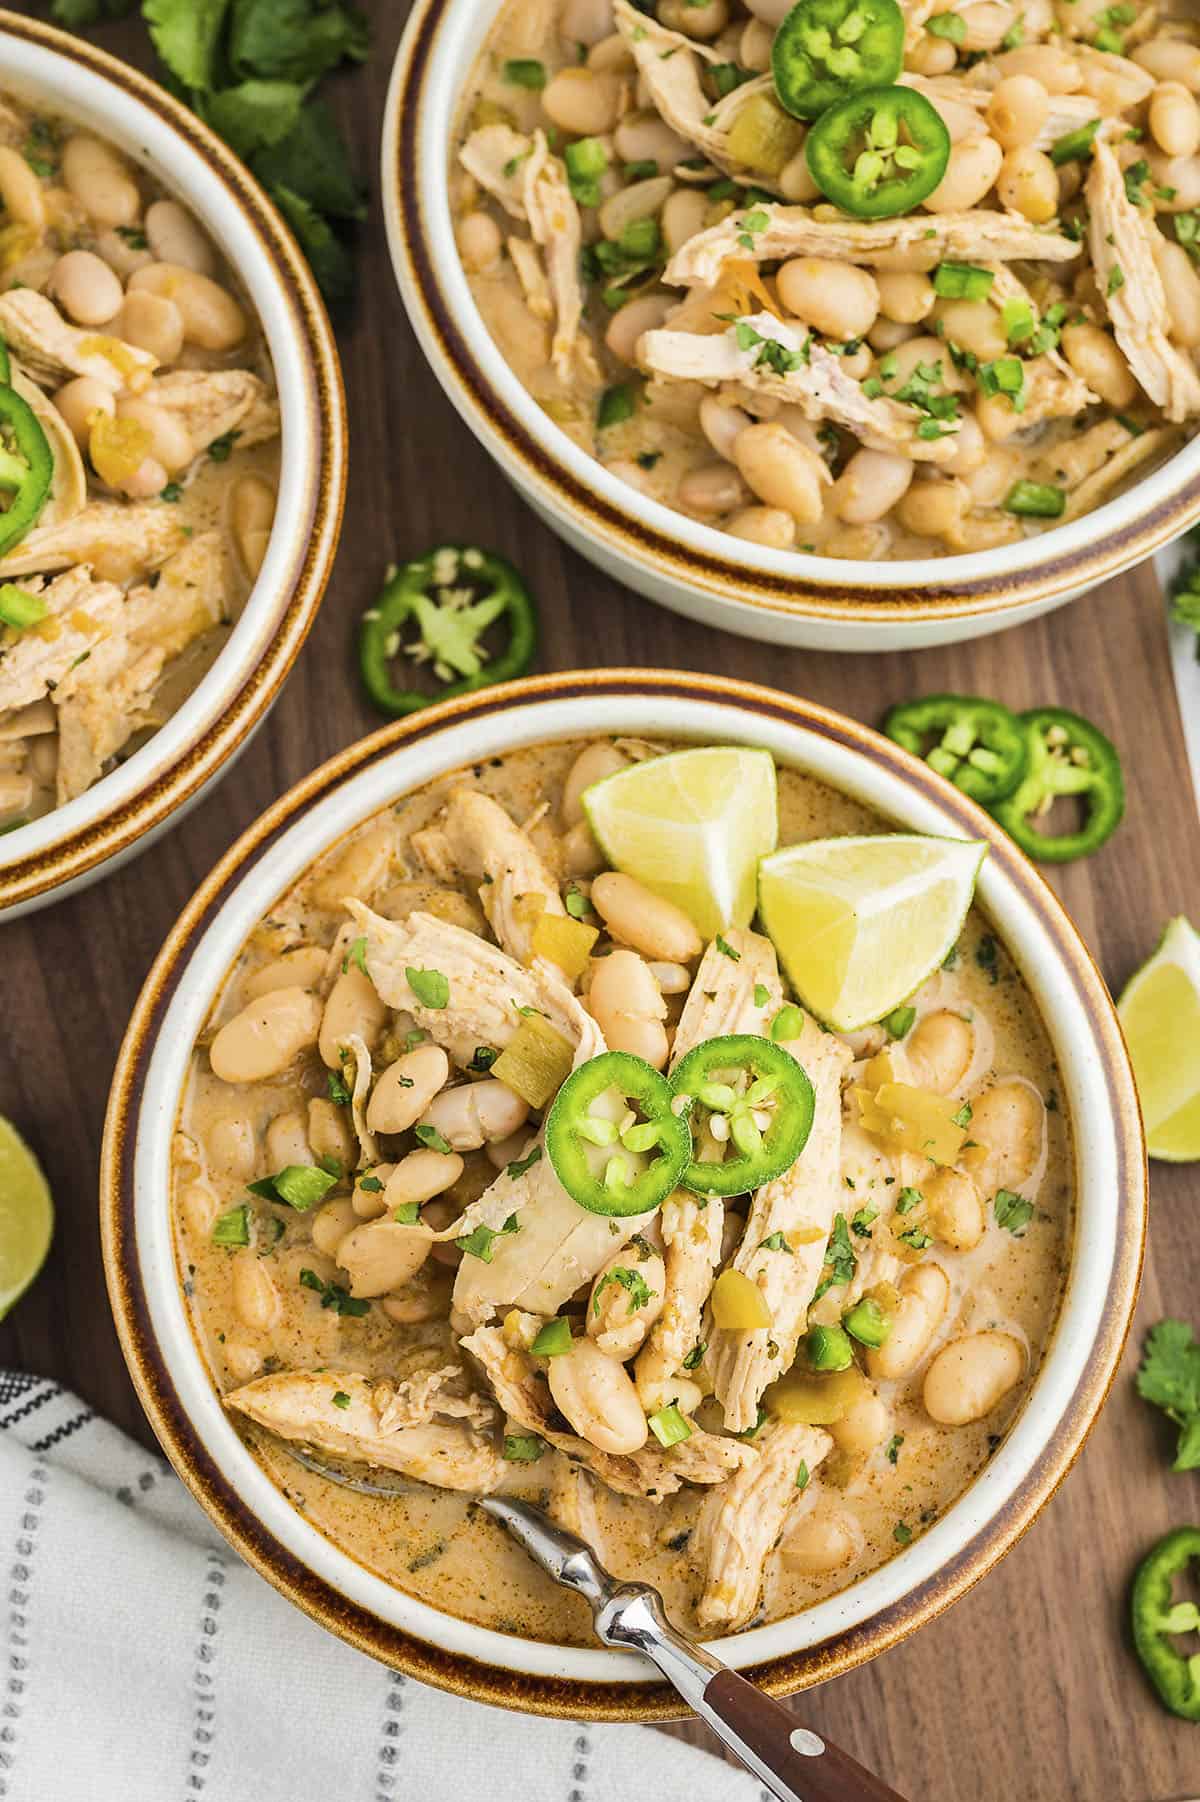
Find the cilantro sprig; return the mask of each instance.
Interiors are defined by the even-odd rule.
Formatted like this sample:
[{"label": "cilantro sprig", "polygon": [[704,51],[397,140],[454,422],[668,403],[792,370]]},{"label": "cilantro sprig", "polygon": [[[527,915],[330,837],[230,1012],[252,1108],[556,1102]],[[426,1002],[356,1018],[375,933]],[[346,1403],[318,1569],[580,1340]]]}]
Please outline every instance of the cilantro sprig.
[{"label": "cilantro sprig", "polygon": [[1138,1392],[1145,1399],[1164,1411],[1180,1430],[1172,1469],[1182,1471],[1200,1468],[1200,1348],[1188,1323],[1168,1317],[1148,1333],[1142,1361],[1136,1379]]}]

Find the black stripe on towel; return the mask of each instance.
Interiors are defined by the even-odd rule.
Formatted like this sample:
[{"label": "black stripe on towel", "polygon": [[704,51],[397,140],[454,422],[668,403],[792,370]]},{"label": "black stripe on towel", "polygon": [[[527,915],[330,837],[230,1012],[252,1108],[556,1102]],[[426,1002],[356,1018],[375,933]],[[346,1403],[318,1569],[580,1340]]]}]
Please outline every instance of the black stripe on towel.
[{"label": "black stripe on towel", "polygon": [[205,1560],[204,1585],[193,1676],[193,1729],[187,1767],[186,1792],[191,1797],[199,1797],[205,1790],[215,1734],[215,1715],[216,1699],[215,1670],[218,1649],[219,1619],[225,1582],[225,1556],[213,1550]]},{"label": "black stripe on towel", "polygon": [[8,1797],[27,1685],[30,1605],[37,1540],[49,1476],[48,1468],[39,1462],[32,1465],[23,1498],[24,1508],[19,1521],[12,1562],[9,1567],[8,1616],[4,1668],[3,1699],[0,1703],[0,1799]]},{"label": "black stripe on towel", "polygon": [[375,1802],[391,1802],[396,1792],[397,1778],[400,1750],[399,1742],[405,1730],[405,1724],[402,1718],[406,1700],[404,1693],[407,1680],[401,1672],[389,1671],[377,1765]]}]

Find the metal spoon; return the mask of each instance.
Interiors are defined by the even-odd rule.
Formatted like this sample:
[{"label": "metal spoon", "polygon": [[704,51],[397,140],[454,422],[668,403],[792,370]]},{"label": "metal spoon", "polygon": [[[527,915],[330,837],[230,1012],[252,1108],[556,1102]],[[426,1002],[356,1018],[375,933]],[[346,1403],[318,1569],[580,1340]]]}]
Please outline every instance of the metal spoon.
[{"label": "metal spoon", "polygon": [[[796,1724],[783,1707],[668,1623],[660,1593],[649,1584],[620,1582],[601,1564],[584,1540],[558,1526],[540,1507],[512,1498],[484,1496],[476,1504],[503,1525],[528,1554],[554,1581],[581,1594],[591,1605],[598,1638],[609,1647],[636,1650],[649,1659],[721,1741],[782,1802],[905,1802],[899,1794],[817,1733]],[[307,1468],[339,1484],[371,1495],[394,1495],[424,1486],[380,1471],[381,1482],[363,1477],[290,1446],[287,1451]]]}]

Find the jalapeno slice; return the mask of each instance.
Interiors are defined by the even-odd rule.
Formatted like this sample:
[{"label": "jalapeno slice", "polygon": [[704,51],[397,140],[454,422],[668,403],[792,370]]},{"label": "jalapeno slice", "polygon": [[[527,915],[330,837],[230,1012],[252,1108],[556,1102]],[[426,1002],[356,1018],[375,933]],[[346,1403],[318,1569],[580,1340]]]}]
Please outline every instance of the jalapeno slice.
[{"label": "jalapeno slice", "polygon": [[1176,1650],[1172,1637],[1200,1632],[1200,1610],[1194,1602],[1173,1599],[1173,1579],[1194,1562],[1200,1567],[1200,1528],[1186,1527],[1174,1530],[1157,1543],[1138,1568],[1131,1595],[1131,1620],[1135,1649],[1142,1666],[1165,1708],[1188,1721],[1200,1721],[1200,1649],[1190,1655]]},{"label": "jalapeno slice", "polygon": [[950,156],[950,137],[944,121],[930,102],[914,90],[896,85],[865,89],[828,108],[810,128],[804,149],[811,176],[826,198],[851,216],[868,219],[892,217],[909,211],[929,195],[941,180]]},{"label": "jalapeno slice", "polygon": [[830,106],[859,89],[885,86],[895,81],[903,66],[905,27],[903,15],[896,0],[798,0],[777,29],[772,48],[772,71],[776,92],[784,107],[798,118],[815,119]]},{"label": "jalapeno slice", "polygon": [[815,1094],[804,1068],[778,1043],[752,1034],[726,1035],[702,1042],[685,1055],[671,1075],[675,1094],[691,1098],[694,1129],[700,1118],[711,1138],[727,1145],[727,1154],[722,1160],[693,1157],[682,1177],[684,1186],[704,1194],[733,1195],[753,1190],[781,1175],[800,1156],[812,1127]]},{"label": "jalapeno slice", "polygon": [[42,426],[27,402],[10,387],[0,384],[0,488],[11,493],[9,504],[0,517],[0,555],[17,545],[34,526],[48,498],[54,475],[54,456]]},{"label": "jalapeno slice", "polygon": [[989,806],[1011,794],[1020,783],[1028,763],[1025,731],[1015,714],[1001,703],[982,697],[947,694],[936,694],[890,707],[881,724],[884,733],[982,805]]},{"label": "jalapeno slice", "polygon": [[[371,701],[384,713],[402,717],[428,705],[524,674],[532,665],[537,643],[536,610],[528,589],[515,569],[505,558],[472,546],[442,545],[390,572],[378,600],[363,616],[359,641],[360,670]],[[443,687],[436,696],[395,686],[391,673],[392,660],[405,654],[418,663],[429,663]],[[501,621],[508,630],[508,640],[500,654],[490,659],[481,641],[488,628]],[[407,645],[401,635],[411,625],[417,628],[417,640]]]},{"label": "jalapeno slice", "polygon": [[669,1081],[644,1060],[624,1052],[604,1052],[579,1066],[564,1082],[546,1117],[545,1142],[551,1164],[560,1183],[578,1205],[594,1213],[620,1217],[644,1214],[657,1208],[678,1184],[691,1158],[691,1133],[684,1113],[675,1111],[676,1096]]},{"label": "jalapeno slice", "polygon": [[[1119,754],[1105,735],[1090,722],[1066,710],[1047,706],[1018,716],[1026,738],[1027,771],[1015,791],[992,808],[996,819],[1031,858],[1048,862],[1067,862],[1092,853],[1107,841],[1119,824],[1124,812],[1124,786]],[[1084,825],[1077,831],[1059,835],[1042,834],[1032,822],[1062,796],[1078,796],[1088,809]]]}]

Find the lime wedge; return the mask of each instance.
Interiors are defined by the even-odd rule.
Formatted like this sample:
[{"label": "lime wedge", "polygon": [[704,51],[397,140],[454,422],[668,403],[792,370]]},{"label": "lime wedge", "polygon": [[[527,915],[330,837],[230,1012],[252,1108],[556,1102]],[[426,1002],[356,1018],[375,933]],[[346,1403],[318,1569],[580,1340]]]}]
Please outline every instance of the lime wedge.
[{"label": "lime wedge", "polygon": [[761,919],[801,1000],[821,1019],[841,1031],[855,1031],[891,1012],[944,961],[960,932],[987,844],[919,836],[878,836],[827,839],[788,847],[763,860],[758,874]]},{"label": "lime wedge", "polygon": [[612,866],[684,909],[707,939],[729,925],[747,926],[756,908],[756,863],[777,844],[778,824],[774,762],[769,752],[737,747],[710,747],[682,751],[640,762],[587,788],[581,799],[592,831]]},{"label": "lime wedge", "polygon": [[1200,1161],[1200,935],[1183,916],[1170,921],[1155,952],[1130,979],[1119,1000],[1118,1013],[1129,1045],[1151,1157],[1174,1162]]},{"label": "lime wedge", "polygon": [[0,1115],[0,1320],[34,1280],[47,1254],[53,1233],[54,1213],[49,1188],[36,1158],[8,1120]]}]

